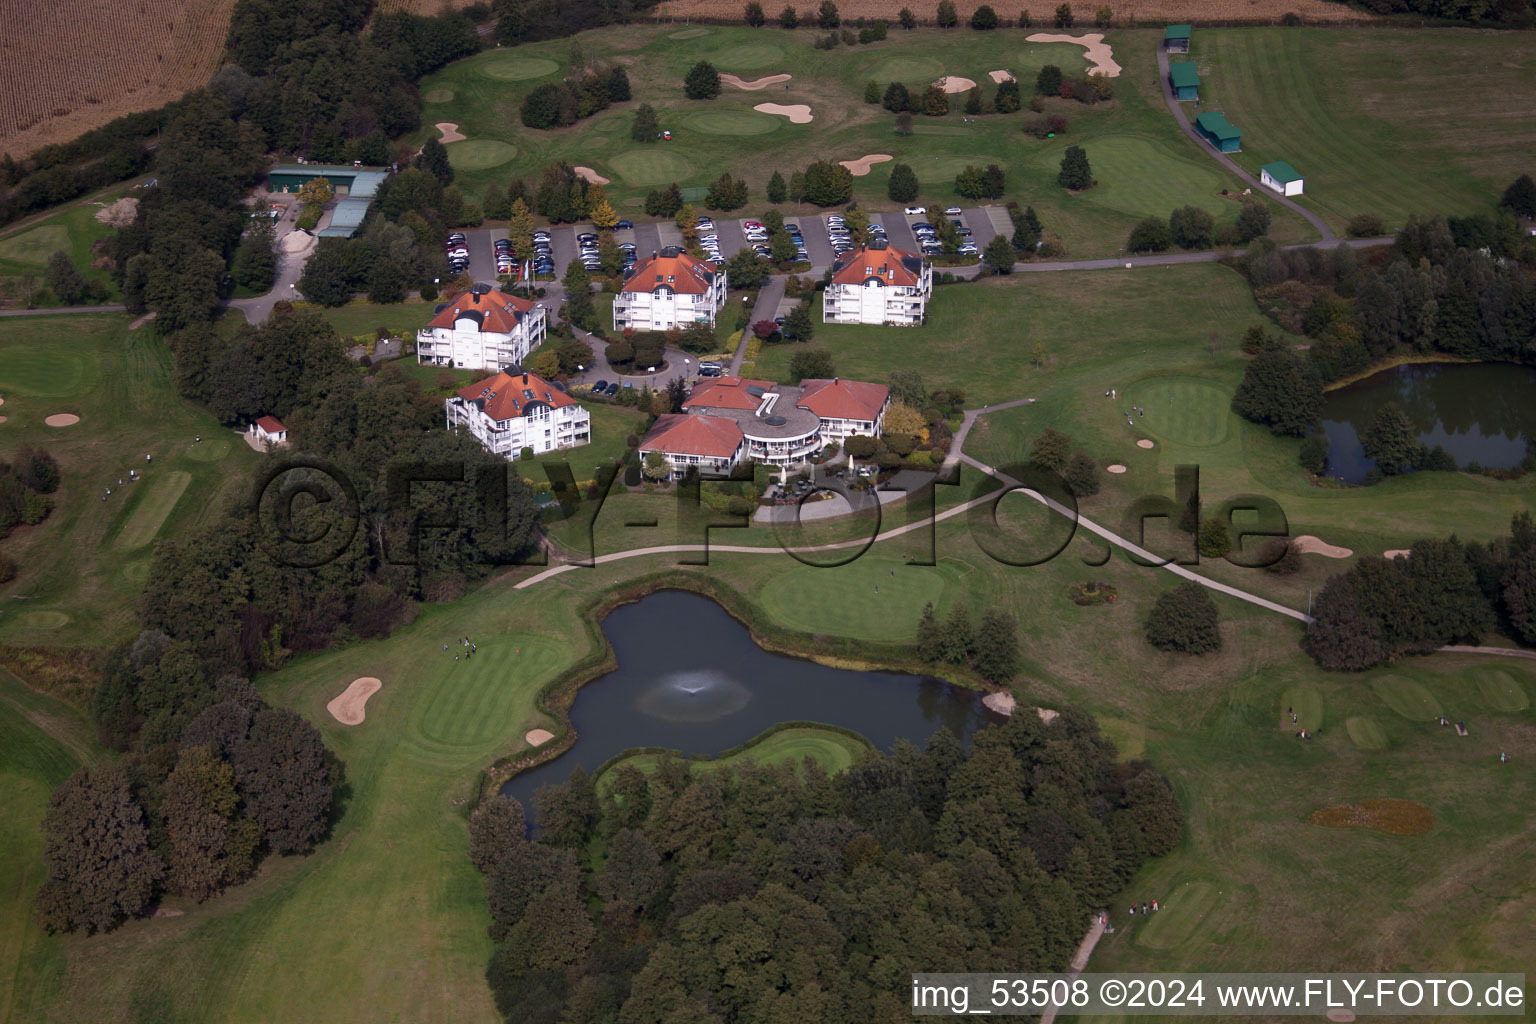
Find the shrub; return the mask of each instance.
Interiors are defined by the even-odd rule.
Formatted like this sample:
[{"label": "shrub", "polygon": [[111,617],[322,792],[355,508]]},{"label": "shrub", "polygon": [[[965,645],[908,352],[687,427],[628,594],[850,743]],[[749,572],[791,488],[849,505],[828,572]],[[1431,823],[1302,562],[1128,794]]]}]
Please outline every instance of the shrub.
[{"label": "shrub", "polygon": [[1384,225],[1381,217],[1375,214],[1363,213],[1354,216],[1348,221],[1347,230],[1350,236],[1359,238],[1368,237],[1380,237],[1384,232]]},{"label": "shrub", "polygon": [[783,29],[793,29],[797,27],[799,23],[799,17],[795,8],[791,5],[786,5],[780,13],[778,17],[779,23]]},{"label": "shrub", "polygon": [[1217,608],[1204,587],[1195,582],[1186,582],[1164,592],[1156,601],[1148,617],[1145,634],[1149,643],[1160,650],[1196,654],[1202,654],[1219,650],[1221,645]]},{"label": "shrub", "polygon": [[1231,542],[1230,533],[1226,522],[1222,517],[1213,516],[1202,519],[1198,533],[1198,549],[1201,556],[1213,558],[1225,557],[1231,551]]},{"label": "shrub", "polygon": [[764,25],[766,18],[762,5],[758,0],[750,0],[745,6],[744,20],[749,27],[760,27]]},{"label": "shrub", "polygon": [[990,5],[983,4],[976,9],[970,20],[970,27],[977,30],[988,30],[995,29],[999,23],[998,15]]},{"label": "shrub", "polygon": [[1267,540],[1261,549],[1261,559],[1267,571],[1277,575],[1293,575],[1302,568],[1302,560],[1293,541],[1288,538],[1278,537]]},{"label": "shrub", "polygon": [[1052,65],[1046,65],[1037,73],[1036,88],[1036,93],[1042,96],[1054,96],[1059,94],[1063,79],[1062,73],[1059,67]]},{"label": "shrub", "polygon": [[1057,28],[1070,28],[1074,23],[1074,17],[1071,5],[1068,3],[1062,3],[1056,8],[1055,15],[1055,23]]},{"label": "shrub", "polygon": [[691,99],[713,99],[719,95],[721,88],[719,73],[708,61],[701,60],[692,67],[685,77],[685,95]]},{"label": "shrub", "polygon": [[1147,217],[1138,223],[1127,240],[1127,250],[1136,253],[1166,251],[1172,244],[1172,236],[1167,223],[1156,217]]},{"label": "shrub", "polygon": [[1097,9],[1095,16],[1095,25],[1101,29],[1106,29],[1112,26],[1114,16],[1111,8],[1107,6],[1102,6]]},{"label": "shrub", "polygon": [[1309,472],[1315,474],[1321,474],[1326,467],[1329,448],[1329,443],[1326,435],[1313,435],[1304,440],[1300,448],[1299,459],[1301,466]]}]

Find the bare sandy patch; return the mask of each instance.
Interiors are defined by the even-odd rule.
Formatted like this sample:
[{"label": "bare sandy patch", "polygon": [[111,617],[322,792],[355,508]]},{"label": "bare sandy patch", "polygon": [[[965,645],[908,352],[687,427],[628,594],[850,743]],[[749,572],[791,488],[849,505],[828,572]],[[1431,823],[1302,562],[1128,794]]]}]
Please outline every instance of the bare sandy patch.
[{"label": "bare sandy patch", "polygon": [[77,424],[80,420],[79,415],[64,413],[59,413],[47,416],[44,421],[46,425],[53,427],[63,427]]},{"label": "bare sandy patch", "polygon": [[157,316],[157,312],[152,310],[147,312],[130,323],[127,330],[137,330],[146,324],[155,320]]},{"label": "bare sandy patch", "polygon": [[1036,33],[1027,37],[1027,41],[1051,43],[1057,42],[1078,44],[1085,47],[1085,57],[1094,65],[1089,69],[1091,74],[1098,74],[1111,78],[1120,76],[1122,69],[1114,60],[1112,47],[1104,42],[1104,36],[1100,33],[1092,33],[1079,36],[1060,34]]},{"label": "bare sandy patch", "polygon": [[525,741],[531,746],[540,746],[548,742],[554,738],[554,734],[548,730],[542,729],[535,729],[528,731],[525,735]]},{"label": "bare sandy patch", "polygon": [[467,137],[458,131],[458,124],[453,122],[439,122],[434,125],[441,134],[440,142],[445,144],[460,141],[464,141]]},{"label": "bare sandy patch", "polygon": [[1040,708],[1036,708],[1036,712],[1043,723],[1049,724],[1059,716],[1059,711],[1051,709]]},{"label": "bare sandy patch", "polygon": [[934,84],[940,87],[945,93],[952,94],[964,93],[975,87],[976,83],[968,78],[957,76],[947,76],[937,80]]},{"label": "bare sandy patch", "polygon": [[766,88],[771,85],[777,84],[791,80],[792,76],[788,74],[776,74],[749,81],[744,80],[733,74],[721,73],[719,77],[722,83],[747,91],[758,91]]},{"label": "bare sandy patch", "polygon": [[1336,1009],[1331,1009],[1326,1014],[1327,1019],[1338,1024],[1348,1024],[1356,1020],[1356,1015],[1348,1010]]},{"label": "bare sandy patch", "polygon": [[327,704],[327,709],[338,722],[345,725],[359,725],[365,720],[365,705],[369,698],[381,688],[382,684],[381,680],[375,677],[361,677],[356,679],[340,694]]},{"label": "bare sandy patch", "polygon": [[1127,468],[1124,464],[1110,464],[1106,468],[1106,472],[1117,475],[1127,473]]},{"label": "bare sandy patch", "polygon": [[1004,70],[994,70],[988,73],[991,79],[994,83],[1000,83],[1017,80],[1011,71]]},{"label": "bare sandy patch", "polygon": [[0,415],[0,425],[8,421],[8,417],[4,415]]},{"label": "bare sandy patch", "polygon": [[804,104],[792,104],[788,105],[773,103],[763,103],[757,105],[752,109],[765,113],[785,116],[793,123],[798,124],[811,123],[813,119],[811,107]]},{"label": "bare sandy patch", "polygon": [[316,237],[304,231],[294,230],[283,236],[282,243],[282,249],[286,252],[291,254],[304,252],[317,243]]},{"label": "bare sandy patch", "polygon": [[1411,554],[1409,549],[1392,549],[1384,552],[1383,557],[1389,561],[1397,557],[1407,557]]},{"label": "bare sandy patch", "polygon": [[873,164],[894,160],[893,156],[886,154],[870,154],[854,160],[840,161],[841,165],[850,170],[852,176],[865,176],[869,174]]},{"label": "bare sandy patch", "polygon": [[595,184],[604,185],[609,184],[611,180],[598,174],[595,170],[589,167],[582,166],[578,166],[573,169],[576,174],[591,183]]},{"label": "bare sandy patch", "polygon": [[1146,449],[1151,449],[1156,445],[1151,439],[1139,439],[1136,443],[1139,448]]},{"label": "bare sandy patch", "polygon": [[129,226],[135,220],[139,201],[137,198],[125,197],[116,201],[109,206],[105,206],[94,214],[95,219],[114,228],[121,228]]},{"label": "bare sandy patch", "polygon": [[1307,554],[1318,554],[1326,557],[1338,559],[1352,557],[1353,551],[1349,549],[1327,543],[1312,535],[1305,535],[1294,538],[1293,544],[1296,551]]}]

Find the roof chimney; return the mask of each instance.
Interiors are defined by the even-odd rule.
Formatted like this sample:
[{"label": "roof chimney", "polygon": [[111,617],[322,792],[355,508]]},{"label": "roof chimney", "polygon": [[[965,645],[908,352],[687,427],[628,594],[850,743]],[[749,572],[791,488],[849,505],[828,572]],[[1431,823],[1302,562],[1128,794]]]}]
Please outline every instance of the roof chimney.
[{"label": "roof chimney", "polygon": [[528,384],[528,375],[525,371],[522,375],[522,381],[524,385]]}]

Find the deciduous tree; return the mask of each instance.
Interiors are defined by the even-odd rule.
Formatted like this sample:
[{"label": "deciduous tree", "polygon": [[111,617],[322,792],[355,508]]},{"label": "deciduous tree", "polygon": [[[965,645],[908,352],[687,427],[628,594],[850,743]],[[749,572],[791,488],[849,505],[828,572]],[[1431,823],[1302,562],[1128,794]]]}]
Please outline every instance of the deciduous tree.
[{"label": "deciduous tree", "polygon": [[1149,643],[1161,650],[1200,654],[1218,650],[1221,645],[1216,606],[1203,586],[1193,582],[1187,582],[1163,592],[1154,603],[1146,624],[1146,636]]},{"label": "deciduous tree", "polygon": [[715,98],[719,95],[721,86],[719,73],[710,62],[701,60],[690,69],[685,78],[685,95],[690,99],[698,100]]}]

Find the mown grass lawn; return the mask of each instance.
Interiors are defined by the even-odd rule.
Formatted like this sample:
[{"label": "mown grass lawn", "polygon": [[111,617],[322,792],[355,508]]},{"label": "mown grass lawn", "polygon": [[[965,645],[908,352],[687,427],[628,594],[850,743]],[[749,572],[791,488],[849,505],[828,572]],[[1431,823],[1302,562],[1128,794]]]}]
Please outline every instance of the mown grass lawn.
[{"label": "mown grass lawn", "polygon": [[92,245],[99,238],[111,238],[117,230],[95,219],[95,214],[118,197],[129,186],[118,186],[95,197],[66,206],[44,217],[28,220],[0,231],[0,298],[23,302],[23,276],[33,276],[39,306],[63,305],[45,289],[45,272],[48,260],[55,251],[65,251],[86,280],[98,282],[107,289],[107,302],[119,301],[119,291],[108,270],[92,268]]},{"label": "mown grass lawn", "polygon": [[1220,110],[1244,132],[1238,162],[1256,174],[1262,164],[1285,159],[1305,177],[1305,201],[1340,229],[1353,214],[1375,213],[1393,230],[1410,214],[1442,213],[1453,216],[1491,211],[1505,187],[1521,173],[1531,173],[1536,125],[1527,113],[1536,105],[1536,74],[1525,38],[1516,34],[1467,29],[1323,28],[1201,29],[1194,34],[1191,56],[1201,70],[1201,110]]},{"label": "mown grass lawn", "polygon": [[[725,170],[745,178],[753,192],[747,213],[765,207],[763,188],[774,169],[787,175],[816,159],[849,160],[879,152],[895,157],[855,180],[855,198],[876,209],[891,209],[886,188],[895,161],[913,166],[927,202],[955,202],[954,177],[965,166],[999,162],[1008,174],[1008,198],[1034,206],[1047,229],[1061,236],[1074,257],[1117,254],[1136,220],[1189,204],[1209,209],[1220,223],[1235,220],[1239,205],[1220,190],[1241,191],[1240,184],[1178,131],[1160,96],[1154,53],[1161,33],[1131,30],[1108,34],[1125,74],[1115,80],[1116,100],[1091,107],[1058,98],[1045,99],[1045,111],[1068,118],[1067,133],[1043,141],[1023,134],[1022,125],[1032,112],[966,118],[961,94],[953,97],[947,117],[919,116],[910,137],[895,135],[893,114],[863,101],[865,83],[899,81],[917,88],[948,74],[979,82],[987,105],[996,90],[988,72],[1008,69],[1020,78],[1027,102],[1040,66],[1054,63],[1070,73],[1087,68],[1080,45],[1028,43],[1018,32],[965,33],[922,30],[895,33],[885,42],[831,51],[813,49],[814,32],[708,26],[681,37],[666,26],[629,26],[583,33],[580,43],[588,60],[610,60],[627,68],[635,98],[568,128],[535,132],[520,123],[521,100],[535,86],[556,80],[568,70],[569,44],[559,41],[488,52],[447,67],[423,82],[425,139],[436,121],[454,121],[469,140],[448,146],[461,187],[478,200],[488,183],[503,185],[513,176],[534,180],[545,163],[561,158],[612,179],[607,191],[623,216],[639,216],[646,191],[675,181],[683,188],[705,186]],[[700,59],[748,79],[782,72],[794,76],[783,86],[748,92],[726,85],[714,101],[688,101],[680,86],[687,69]],[[1055,181],[1067,145],[1085,146],[1100,186],[1073,197]],[[628,136],[634,110],[642,101],[654,106],[673,141],[641,143]],[[752,109],[761,102],[810,105],[814,121],[801,125]],[[1272,235],[1283,241],[1305,241],[1310,229],[1278,207]],[[786,213],[811,212],[788,204]]]},{"label": "mown grass lawn", "polygon": [[[835,729],[806,726],[781,729],[751,743],[744,750],[718,759],[690,762],[694,772],[708,771],[718,767],[734,767],[745,760],[770,765],[787,761],[799,765],[807,756],[817,761],[831,774],[847,768],[871,748],[868,744]],[[622,765],[632,766],[647,774],[654,772],[658,756],[650,753],[637,753],[611,764],[599,779],[599,787],[612,770]]]}]

